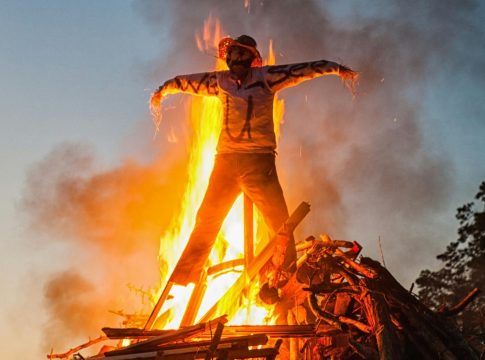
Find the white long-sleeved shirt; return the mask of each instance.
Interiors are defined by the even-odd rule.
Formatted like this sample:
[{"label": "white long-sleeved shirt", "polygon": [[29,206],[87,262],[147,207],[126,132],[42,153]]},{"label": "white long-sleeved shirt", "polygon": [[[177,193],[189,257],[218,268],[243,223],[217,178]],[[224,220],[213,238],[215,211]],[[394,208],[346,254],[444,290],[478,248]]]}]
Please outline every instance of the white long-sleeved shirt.
[{"label": "white long-sleeved shirt", "polygon": [[276,148],[276,141],[273,118],[273,104],[275,93],[280,90],[296,85],[304,81],[320,76],[333,74],[338,75],[340,66],[334,62],[323,60],[318,61],[283,65],[256,67],[251,68],[244,82],[240,83],[231,78],[229,71],[218,71],[178,76],[164,83],[161,89],[161,96],[180,92],[204,96],[216,96],[221,100],[223,107],[223,124],[217,147],[217,153],[273,153]]}]

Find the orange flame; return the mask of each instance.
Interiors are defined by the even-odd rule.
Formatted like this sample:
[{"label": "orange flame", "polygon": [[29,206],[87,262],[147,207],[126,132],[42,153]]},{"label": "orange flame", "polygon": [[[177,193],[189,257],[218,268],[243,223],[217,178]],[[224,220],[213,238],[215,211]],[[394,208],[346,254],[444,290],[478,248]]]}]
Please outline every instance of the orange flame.
[{"label": "orange flame", "polygon": [[[213,165],[217,142],[222,127],[222,107],[218,98],[210,97],[193,97],[190,104],[190,120],[194,130],[190,146],[190,158],[187,170],[189,177],[183,197],[180,214],[174,219],[169,229],[161,236],[159,256],[165,261],[166,267],[162,274],[162,282],[165,283],[169,274],[173,271],[177,261],[186,245],[195,222],[196,213],[202,201]],[[244,229],[242,196],[239,196],[225,220],[210,257],[211,264],[216,264],[230,260],[243,258],[244,250]],[[167,301],[161,309],[159,318],[164,317],[163,321],[157,321],[156,327],[173,328],[179,327],[188,300],[193,289],[193,284],[186,287],[174,286],[171,291],[172,300]],[[251,287],[243,302],[243,306],[229,322],[241,324],[247,323],[256,324],[268,323],[271,308],[258,304],[257,295],[260,287],[256,284]],[[219,276],[209,276],[206,294],[203,299],[196,320],[203,316],[206,312],[237,279],[242,273],[233,271]],[[205,22],[202,34],[194,34],[198,50],[206,52],[216,49],[223,33],[220,21],[210,16]],[[267,241],[267,234],[261,217],[255,211],[255,244],[257,253],[258,244]],[[278,138],[280,125],[284,110],[284,102],[275,98],[274,108],[275,130]],[[269,42],[268,60],[264,64],[275,64],[275,58],[271,41]],[[216,70],[227,70],[225,62],[217,58]]]}]

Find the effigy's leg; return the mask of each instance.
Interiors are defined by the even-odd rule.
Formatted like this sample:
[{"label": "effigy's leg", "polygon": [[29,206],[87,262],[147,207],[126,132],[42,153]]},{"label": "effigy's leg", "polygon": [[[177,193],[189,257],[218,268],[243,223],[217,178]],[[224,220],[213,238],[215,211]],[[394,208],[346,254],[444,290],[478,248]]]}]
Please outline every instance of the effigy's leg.
[{"label": "effigy's leg", "polygon": [[258,154],[256,155],[248,155],[246,161],[242,162],[242,167],[244,170],[242,177],[242,186],[243,190],[251,199],[264,216],[265,221],[269,227],[277,243],[277,248],[272,258],[272,262],[275,267],[286,272],[293,272],[296,266],[296,250],[292,232],[291,231],[281,230],[281,226],[288,218],[289,214],[281,186],[279,182],[276,170],[274,154]]},{"label": "effigy's leg", "polygon": [[232,206],[240,191],[239,185],[236,180],[233,165],[229,160],[218,156],[215,163],[204,198],[197,214],[196,223],[188,242],[171,276],[171,281],[181,285],[185,285],[197,282],[209,256],[216,239],[217,235],[226,216]]}]

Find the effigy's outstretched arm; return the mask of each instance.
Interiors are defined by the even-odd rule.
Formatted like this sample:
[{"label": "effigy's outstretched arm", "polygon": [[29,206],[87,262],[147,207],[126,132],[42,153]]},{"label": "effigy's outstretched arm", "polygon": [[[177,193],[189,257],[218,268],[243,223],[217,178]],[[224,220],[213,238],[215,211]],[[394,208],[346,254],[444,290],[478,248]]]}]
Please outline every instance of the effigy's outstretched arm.
[{"label": "effigy's outstretched arm", "polygon": [[219,90],[216,73],[214,72],[208,72],[204,73],[200,73],[176,76],[172,79],[168,80],[156,90],[152,94],[150,98],[150,109],[157,132],[161,121],[161,104],[165,96],[170,94],[183,93],[204,96],[216,96]]},{"label": "effigy's outstretched arm", "polygon": [[348,67],[332,61],[324,60],[318,60],[316,61],[280,65],[276,65],[263,67],[264,77],[269,88],[274,92],[300,84],[301,82],[325,75],[336,75],[340,77],[347,87],[349,87],[352,91],[359,74]]}]

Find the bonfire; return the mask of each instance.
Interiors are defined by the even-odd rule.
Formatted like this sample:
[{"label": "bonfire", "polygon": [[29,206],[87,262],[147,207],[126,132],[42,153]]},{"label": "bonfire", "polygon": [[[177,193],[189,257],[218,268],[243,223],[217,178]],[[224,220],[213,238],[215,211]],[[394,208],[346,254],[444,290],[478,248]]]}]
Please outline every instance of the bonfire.
[{"label": "bonfire", "polygon": [[[221,106],[217,99],[205,98],[192,101],[191,122],[197,136],[192,142],[191,159],[188,170],[189,180],[179,215],[161,239],[160,255],[164,260],[164,276],[151,313],[145,316],[128,317],[124,328],[103,328],[104,335],[61,354],[48,354],[49,359],[129,360],[134,359],[277,359],[479,359],[448,318],[462,309],[477,295],[479,289],[474,289],[461,303],[434,313],[425,306],[409,291],[403,288],[379,262],[361,256],[362,246],[356,241],[334,240],[328,235],[310,236],[297,242],[297,270],[281,289],[261,285],[276,245],[268,236],[263,222],[248,197],[241,196],[227,217],[208,262],[209,266],[201,273],[199,281],[194,285],[180,286],[171,280],[171,274],[194,224],[195,214],[206,188],[220,127]],[[220,23],[209,18],[202,35],[195,36],[199,50],[206,51],[218,45],[222,32]],[[302,202],[282,226],[281,231],[292,233],[310,211],[309,204]],[[84,358],[80,351],[97,343],[109,341],[111,345],[104,345],[97,354]],[[284,103],[275,98],[274,114],[276,134],[283,115]],[[275,60],[270,42],[266,63],[273,64]],[[225,64],[219,61],[215,68],[222,69]]]},{"label": "bonfire", "polygon": [[[258,303],[271,303],[274,325],[231,325],[227,322],[245,306],[244,302],[251,286],[270,259],[276,245],[270,241],[262,251],[244,260],[244,269],[233,284],[197,322],[192,325],[201,303],[208,277],[216,275],[216,271],[225,271],[239,262],[219,264],[208,269],[194,289],[178,329],[155,329],[154,325],[168,322],[166,312],[161,311],[169,296],[173,284],[167,283],[144,328],[103,328],[104,336],[65,353],[48,355],[52,359],[85,359],[77,352],[82,348],[103,340],[120,340],[117,347],[104,346],[99,354],[86,358],[91,360],[108,359],[253,359],[410,359],[479,359],[478,355],[463,338],[458,330],[448,318],[462,310],[479,293],[474,288],[464,300],[452,307],[445,307],[439,312],[433,312],[424,305],[409,291],[403,288],[379,262],[365,257],[356,260],[362,248],[356,241],[332,240],[327,234],[316,238],[311,236],[297,243],[299,254],[297,271],[281,290],[260,288]],[[282,226],[293,231],[309,211],[309,205],[303,202]]]}]

